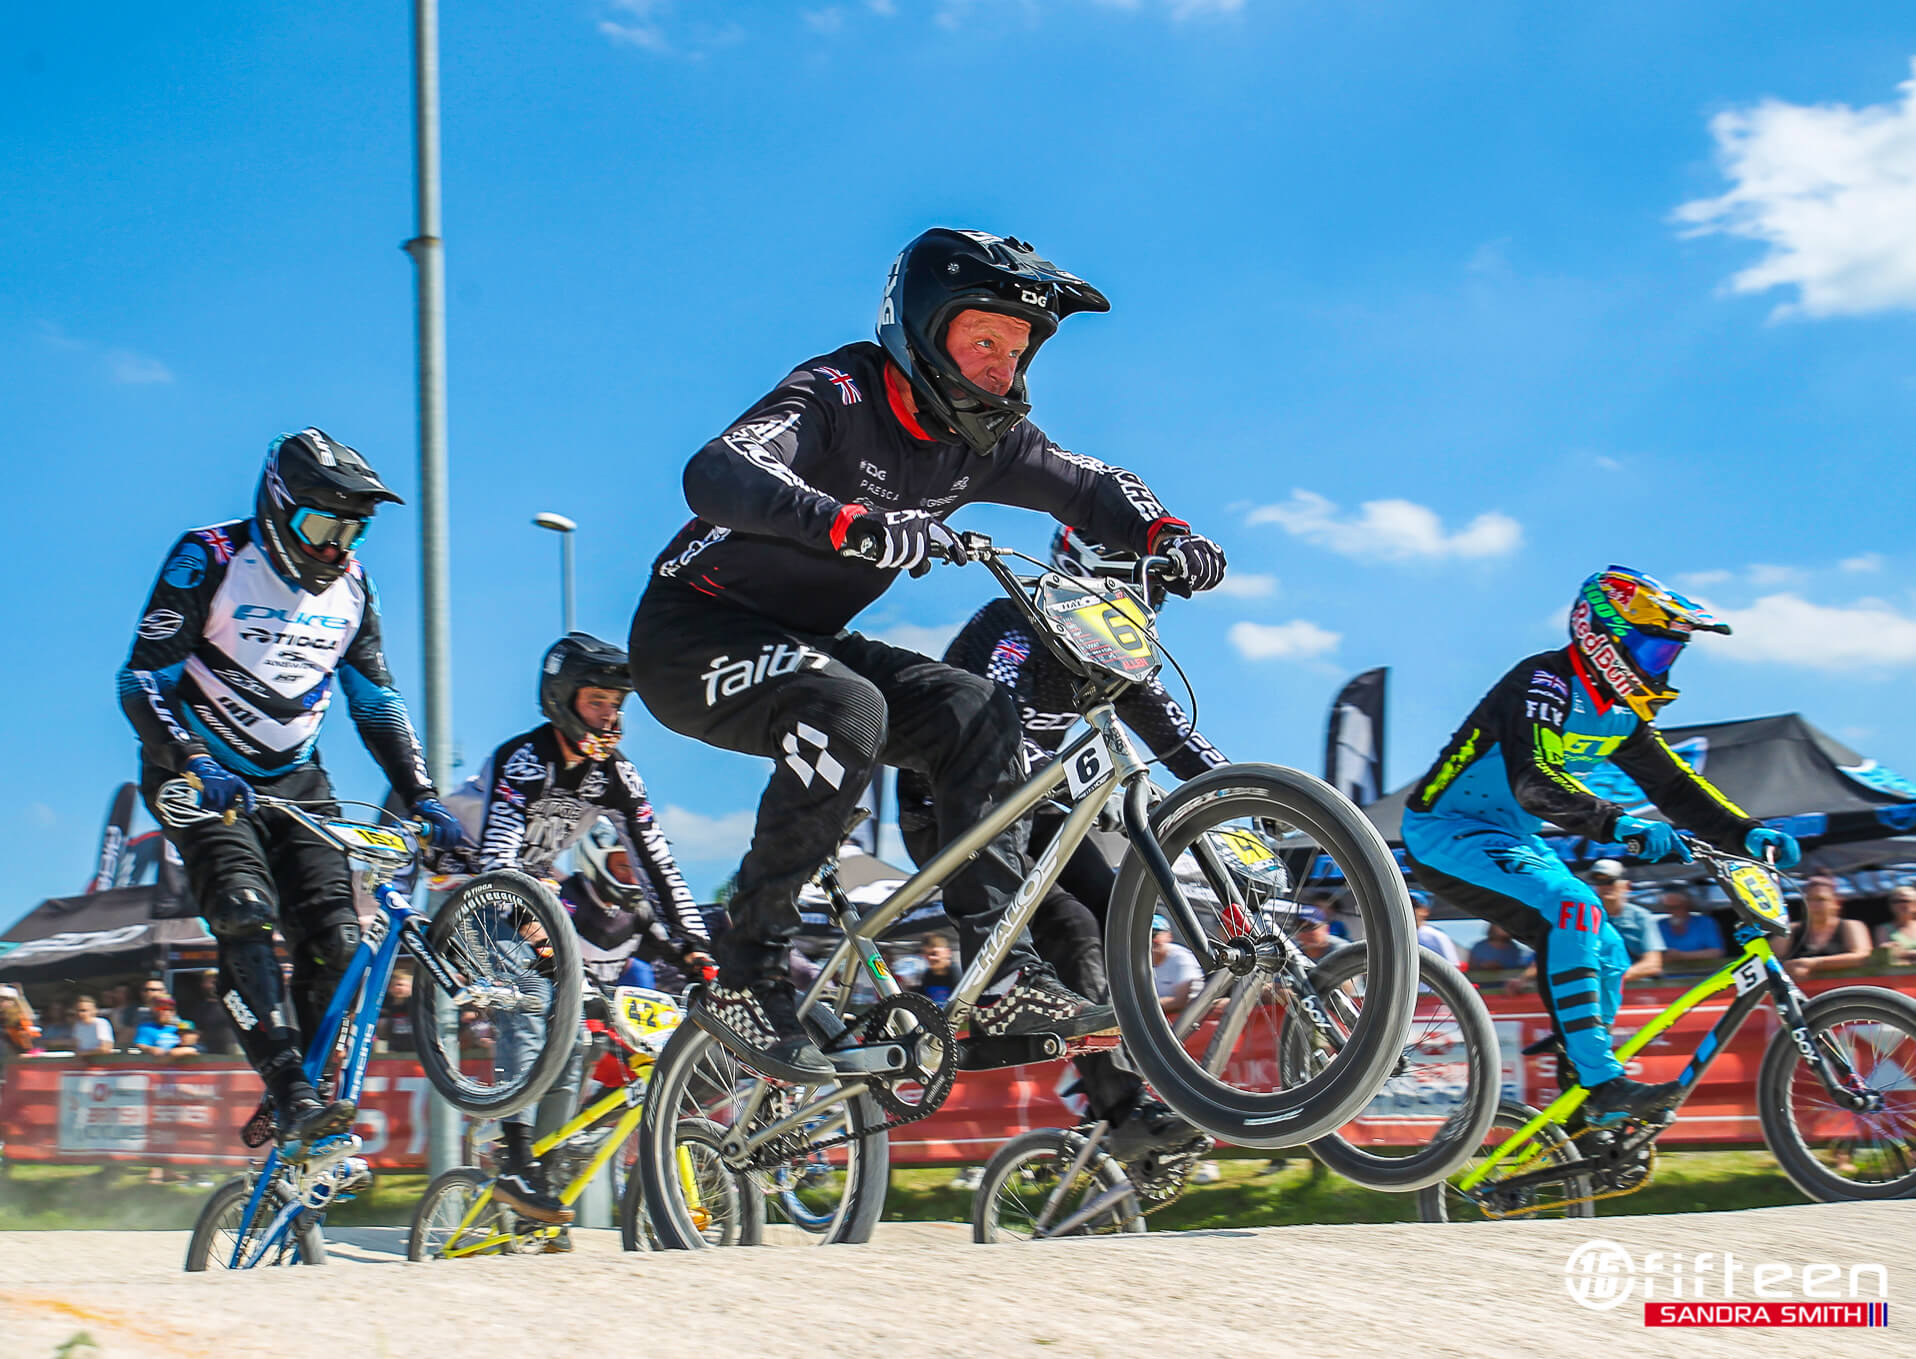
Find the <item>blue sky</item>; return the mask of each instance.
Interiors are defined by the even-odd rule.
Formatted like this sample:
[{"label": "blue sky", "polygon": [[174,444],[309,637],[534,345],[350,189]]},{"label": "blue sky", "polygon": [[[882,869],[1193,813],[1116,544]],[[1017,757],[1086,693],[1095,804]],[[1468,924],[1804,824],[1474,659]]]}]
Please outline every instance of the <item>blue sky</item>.
[{"label": "blue sky", "polygon": [[[534,664],[557,630],[556,543],[527,523],[542,508],[580,521],[581,624],[621,640],[649,560],[685,515],[678,475],[686,455],[802,358],[867,335],[890,256],[930,224],[1017,233],[1110,294],[1112,314],[1072,320],[1033,370],[1037,421],[1064,444],[1134,469],[1232,554],[1230,590],[1168,611],[1162,633],[1198,684],[1201,725],[1228,754],[1316,766],[1327,702],[1349,672],[1392,665],[1390,782],[1414,776],[1483,689],[1518,655],[1558,643],[1571,590],[1592,569],[1620,560],[1686,583],[1734,618],[1739,636],[1701,641],[1679,667],[1682,723],[1796,709],[1883,761],[1916,773],[1908,694],[1916,647],[1908,446],[1916,415],[1916,102],[1909,87],[1916,33],[1887,6],[1720,3],[1545,6],[1247,0],[947,0],[805,5],[583,0],[548,6],[450,1],[442,13],[457,735],[468,764],[533,719]],[[266,441],[310,422],[361,448],[403,493],[416,490],[413,388],[408,6],[339,0],[326,6],[41,6],[15,17],[0,59],[0,362],[15,578],[0,607],[16,660],[1,672],[9,775],[0,791],[0,844],[11,871],[0,917],[83,884],[110,786],[133,768],[112,685],[153,572],[182,528],[245,514]],[[663,733],[633,704],[628,743],[701,890],[733,867],[765,767]],[[392,661],[408,690],[418,686],[416,515],[387,512],[362,553],[383,591]],[[950,569],[894,589],[865,624],[936,646],[988,595],[982,576]],[[343,793],[376,796],[381,785],[340,713],[322,746]],[[1038,547],[1049,530],[1024,512],[970,509],[958,521]]]}]

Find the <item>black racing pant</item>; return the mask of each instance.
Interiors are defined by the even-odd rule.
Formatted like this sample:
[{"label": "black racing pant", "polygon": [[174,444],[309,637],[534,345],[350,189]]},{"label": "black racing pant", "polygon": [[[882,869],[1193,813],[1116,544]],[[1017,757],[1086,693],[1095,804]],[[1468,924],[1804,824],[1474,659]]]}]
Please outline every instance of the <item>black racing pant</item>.
[{"label": "black racing pant", "polygon": [[[264,807],[250,816],[242,812],[230,826],[217,820],[164,832],[181,854],[190,891],[219,947],[219,999],[230,1015],[240,1048],[277,1098],[298,1078],[302,1052],[299,1033],[313,1034],[359,941],[358,920],[347,857],[300,827],[285,814]],[[274,778],[249,780],[258,791],[283,799],[315,803],[314,811],[337,815],[329,780],[317,760]],[[276,923],[292,957],[292,1002],[298,1029],[288,1019],[280,967],[272,944]],[[175,776],[148,763],[142,767],[141,789],[151,812],[159,785]]]},{"label": "black racing pant", "polygon": [[[1104,926],[1116,876],[1106,858],[1086,839],[1076,848],[1036,911],[1030,929],[1039,956],[1056,970],[1062,983],[1088,999],[1102,1003],[1110,998],[1103,946]],[[1144,1091],[1140,1076],[1119,1066],[1109,1053],[1090,1053],[1073,1059],[1093,1118],[1114,1120],[1127,1112]],[[919,819],[901,820],[901,833],[914,862],[922,866],[941,846],[934,827]],[[1064,824],[1065,814],[1048,808],[1033,814],[1029,850],[1034,859],[1053,841]],[[900,773],[900,807],[913,803],[915,775]]]},{"label": "black racing pant", "polygon": [[[635,691],[655,718],[675,732],[721,747],[775,760],[729,908],[732,925],[713,947],[726,985],[785,975],[789,941],[800,925],[796,894],[839,845],[848,821],[878,762],[921,770],[937,793],[939,835],[947,841],[977,822],[1021,781],[1020,726],[1010,695],[989,680],[851,632],[832,637],[790,630],[763,616],[656,579],[641,601],[632,624],[629,649]],[[990,842],[963,872],[944,885],[945,902],[967,956],[976,956],[1016,891],[1027,867],[1021,823]],[[1019,939],[1004,965],[1008,970],[1037,961],[1027,941]]]}]

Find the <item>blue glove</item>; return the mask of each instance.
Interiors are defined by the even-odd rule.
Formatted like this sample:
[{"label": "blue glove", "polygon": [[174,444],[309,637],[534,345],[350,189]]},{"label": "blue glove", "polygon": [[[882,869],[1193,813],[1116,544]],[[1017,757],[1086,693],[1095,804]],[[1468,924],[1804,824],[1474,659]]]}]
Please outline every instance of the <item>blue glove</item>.
[{"label": "blue glove", "polygon": [[1226,568],[1225,553],[1214,541],[1200,535],[1189,534],[1176,537],[1163,547],[1162,554],[1177,565],[1180,573],[1177,579],[1167,584],[1173,592],[1188,597],[1194,593],[1213,589],[1223,581]]},{"label": "blue glove", "polygon": [[1776,867],[1789,870],[1801,862],[1801,849],[1795,838],[1785,833],[1764,827],[1759,827],[1748,832],[1745,842],[1745,850],[1751,857],[1762,860],[1766,849],[1775,848],[1774,863]]},{"label": "blue glove", "polygon": [[445,851],[467,846],[469,842],[462,824],[453,812],[436,798],[425,798],[416,803],[413,810],[416,816],[426,823],[429,847],[437,851]]},{"label": "blue glove", "polygon": [[1618,818],[1613,835],[1620,840],[1637,840],[1642,844],[1636,856],[1646,862],[1656,862],[1671,858],[1677,858],[1685,862],[1692,861],[1693,855],[1686,845],[1679,839],[1674,828],[1665,822],[1653,821],[1626,815]]},{"label": "blue glove", "polygon": [[193,756],[187,761],[183,771],[187,781],[198,791],[201,806],[207,810],[221,815],[230,823],[236,810],[242,809],[249,813],[256,810],[255,792],[244,779],[225,768],[209,757]]}]

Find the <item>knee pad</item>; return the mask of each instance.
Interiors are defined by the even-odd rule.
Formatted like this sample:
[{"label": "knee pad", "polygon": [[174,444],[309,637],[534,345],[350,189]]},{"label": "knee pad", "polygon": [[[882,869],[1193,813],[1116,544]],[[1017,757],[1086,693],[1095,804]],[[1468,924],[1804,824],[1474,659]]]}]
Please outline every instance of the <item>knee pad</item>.
[{"label": "knee pad", "polygon": [[219,939],[219,988],[221,1002],[243,1035],[286,1028],[281,1002],[283,994],[281,973],[269,929],[257,929],[245,936],[222,935]]},{"label": "knee pad", "polygon": [[353,957],[361,941],[360,927],[356,921],[329,924],[318,931],[306,944],[313,959],[323,971],[335,973],[343,972]]},{"label": "knee pad", "polygon": [[796,775],[808,791],[820,780],[830,788],[846,794],[864,786],[888,735],[888,713],[883,696],[870,681],[832,677],[810,677],[789,684],[774,723],[774,757],[780,767]]},{"label": "knee pad", "polygon": [[219,889],[204,911],[210,932],[218,939],[243,939],[263,932],[269,940],[274,926],[276,909],[273,899],[257,887],[243,884]]}]

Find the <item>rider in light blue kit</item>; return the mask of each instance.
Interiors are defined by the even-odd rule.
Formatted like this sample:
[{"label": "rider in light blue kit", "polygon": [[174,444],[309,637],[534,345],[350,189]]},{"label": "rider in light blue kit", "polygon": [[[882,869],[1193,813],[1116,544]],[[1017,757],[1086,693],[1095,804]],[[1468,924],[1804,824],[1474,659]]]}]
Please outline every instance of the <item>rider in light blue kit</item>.
[{"label": "rider in light blue kit", "polygon": [[1403,821],[1403,839],[1418,881],[1462,909],[1498,925],[1536,950],[1543,993],[1582,1084],[1592,1090],[1583,1111],[1593,1125],[1652,1112],[1679,1092],[1677,1083],[1645,1084],[1627,1078],[1609,1043],[1629,954],[1595,893],[1556,856],[1538,834],[1544,821],[1599,841],[1639,840],[1645,861],[1691,857],[1670,824],[1639,818],[1591,792],[1577,777],[1609,759],[1640,784],[1651,801],[1674,821],[1727,850],[1758,855],[1771,848],[1780,867],[1797,864],[1801,854],[1793,838],[1760,825],[1682,760],[1662,738],[1652,719],[1677,696],[1668,672],[1693,633],[1731,631],[1700,606],[1640,572],[1616,565],[1585,580],[1570,615],[1571,646],[1528,657],[1509,670],[1477,706],[1412,792]]}]

